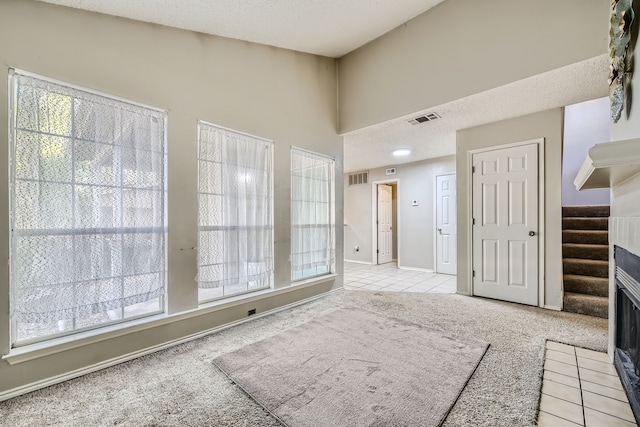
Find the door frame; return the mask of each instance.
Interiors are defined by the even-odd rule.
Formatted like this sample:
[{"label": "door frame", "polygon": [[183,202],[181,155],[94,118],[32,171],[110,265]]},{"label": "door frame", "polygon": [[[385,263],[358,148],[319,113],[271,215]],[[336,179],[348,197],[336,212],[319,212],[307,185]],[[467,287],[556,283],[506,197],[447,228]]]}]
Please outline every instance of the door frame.
[{"label": "door frame", "polygon": [[470,291],[470,295],[474,295],[472,270],[473,272],[473,229],[472,225],[473,211],[473,178],[472,167],[473,155],[475,154],[531,144],[537,144],[538,148],[538,247],[538,306],[546,308],[558,308],[545,306],[545,288],[546,284],[545,269],[545,203],[545,138],[537,138],[517,142],[479,148],[467,151],[467,178],[466,182],[467,212],[467,240],[466,244],[467,254],[467,279],[468,281],[467,286]]},{"label": "door frame", "polygon": [[[456,195],[457,193],[457,175],[455,170],[451,172],[436,173],[433,177],[433,196],[434,200],[433,205],[433,222],[434,226],[433,231],[433,264],[434,268],[433,269],[434,273],[438,273],[437,270],[437,209],[438,205],[437,188],[437,177],[442,176],[452,175],[456,176]],[[457,217],[457,201],[456,199],[456,219]],[[456,267],[457,265],[457,252],[456,254]],[[457,240],[457,233],[456,238]],[[457,276],[457,270],[456,273]]]},{"label": "door frame", "polygon": [[377,211],[378,207],[377,194],[379,184],[396,184],[396,216],[397,230],[392,230],[396,233],[397,249],[397,260],[396,258],[397,267],[400,268],[400,220],[399,222],[400,214],[400,203],[398,203],[400,190],[399,179],[389,179],[385,180],[373,181],[371,186],[372,190],[372,214],[371,218],[372,228],[372,265],[379,265],[378,262],[377,252],[378,248],[377,235]]}]

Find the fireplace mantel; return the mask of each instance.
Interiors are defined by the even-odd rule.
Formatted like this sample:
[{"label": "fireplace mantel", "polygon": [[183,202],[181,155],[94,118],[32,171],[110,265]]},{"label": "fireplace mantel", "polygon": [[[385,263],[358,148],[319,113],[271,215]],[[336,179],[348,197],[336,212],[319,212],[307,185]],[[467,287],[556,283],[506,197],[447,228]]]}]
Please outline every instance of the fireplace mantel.
[{"label": "fireplace mantel", "polygon": [[590,149],[587,156],[574,181],[577,190],[604,188],[609,188],[619,184],[640,172],[640,138],[627,140],[596,144]]}]

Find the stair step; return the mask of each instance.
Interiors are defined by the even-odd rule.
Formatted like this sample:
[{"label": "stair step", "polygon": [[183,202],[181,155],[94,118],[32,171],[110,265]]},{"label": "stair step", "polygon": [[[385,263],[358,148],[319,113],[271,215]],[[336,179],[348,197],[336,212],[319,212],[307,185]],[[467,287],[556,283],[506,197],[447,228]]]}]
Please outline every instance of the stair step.
[{"label": "stair step", "polygon": [[575,258],[563,258],[563,270],[564,274],[599,277],[606,278],[608,277],[609,265],[608,261],[596,260],[587,260]]},{"label": "stair step", "polygon": [[563,277],[564,288],[565,292],[576,293],[605,297],[608,297],[608,290],[609,282],[608,278],[595,277],[569,274],[565,274]]},{"label": "stair step", "polygon": [[608,245],[583,244],[575,243],[563,243],[562,247],[563,258],[576,258],[608,261],[609,255],[609,249]]},{"label": "stair step", "polygon": [[602,230],[563,230],[563,243],[570,243],[593,244],[608,244],[608,231]]},{"label": "stair step", "polygon": [[577,293],[565,292],[563,301],[564,303],[564,311],[608,319],[608,298],[599,296],[588,295]]},{"label": "stair step", "polygon": [[598,206],[564,206],[562,209],[562,217],[610,217],[610,207],[605,205]]},{"label": "stair step", "polygon": [[562,220],[563,229],[566,230],[572,229],[575,230],[608,230],[608,218],[604,217],[564,217]]}]

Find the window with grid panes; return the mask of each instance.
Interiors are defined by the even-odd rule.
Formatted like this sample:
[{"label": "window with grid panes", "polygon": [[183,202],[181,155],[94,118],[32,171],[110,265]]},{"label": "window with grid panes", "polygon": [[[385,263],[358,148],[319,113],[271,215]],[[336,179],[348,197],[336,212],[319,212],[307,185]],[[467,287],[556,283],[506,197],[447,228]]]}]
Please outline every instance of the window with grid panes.
[{"label": "window with grid panes", "polygon": [[335,166],[335,160],[327,156],[298,148],[292,147],[291,153],[291,277],[293,281],[331,273],[335,267],[335,198],[334,194]]},{"label": "window with grid panes", "polygon": [[166,264],[166,167],[165,112],[14,70],[11,74],[10,160],[11,246],[10,279],[12,334],[13,345],[20,345],[164,312]]},{"label": "window with grid panes", "polygon": [[198,240],[198,282],[200,303],[272,287],[273,278],[273,143],[267,140],[200,121],[199,128]]}]

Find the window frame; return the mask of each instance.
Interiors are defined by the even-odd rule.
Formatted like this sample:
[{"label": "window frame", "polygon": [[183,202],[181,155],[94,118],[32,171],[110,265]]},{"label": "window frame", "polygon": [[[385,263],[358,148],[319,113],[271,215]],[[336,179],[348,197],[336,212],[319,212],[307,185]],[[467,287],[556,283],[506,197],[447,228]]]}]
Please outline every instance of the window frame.
[{"label": "window frame", "polygon": [[[292,145],[290,149],[290,167],[291,190],[290,199],[291,207],[290,228],[291,236],[290,255],[291,265],[290,278],[293,284],[316,279],[335,274],[336,268],[336,202],[335,198],[336,190],[336,171],[335,158],[327,155]],[[295,188],[294,181],[295,177],[294,172],[294,153],[298,152],[304,155],[315,157],[320,160],[327,162],[321,166],[329,168],[327,184],[328,202],[327,213],[329,220],[325,227],[329,230],[328,232],[330,243],[330,247],[325,249],[330,254],[327,260],[327,271],[308,275],[304,275],[304,268],[301,270],[294,270],[293,257],[299,254],[294,249],[294,240],[293,236],[295,227],[305,225],[303,224],[294,224],[294,217],[295,203],[302,200],[295,200],[296,195],[294,193]],[[295,277],[295,271],[301,271],[301,277]]]},{"label": "window frame", "polygon": [[[233,298],[246,296],[257,292],[273,290],[275,285],[275,247],[274,243],[275,235],[275,226],[274,207],[275,201],[274,180],[274,156],[275,146],[274,141],[269,139],[233,129],[199,119],[197,129],[197,216],[198,252],[197,262],[198,276],[198,304],[200,305],[219,302]],[[268,285],[250,289],[225,295],[225,285],[222,286],[223,295],[214,297],[204,298],[200,298],[200,257],[202,248],[200,242],[201,237],[200,233],[202,229],[210,227],[201,225],[200,211],[202,191],[200,187],[201,177],[201,162],[211,162],[201,158],[202,140],[201,136],[203,127],[209,127],[224,132],[255,140],[263,143],[269,147],[269,154],[265,159],[268,164],[270,173],[268,177],[270,181],[268,185],[268,189],[270,196],[270,204],[268,208],[270,223],[263,227],[268,227],[271,245],[271,259],[266,262],[270,263],[268,270],[269,272]],[[220,226],[215,226],[216,229],[231,230],[235,229],[239,230],[244,229],[248,230],[251,226],[225,225]],[[220,162],[222,168],[226,165],[223,159]]]},{"label": "window frame", "polygon": [[[134,234],[161,234],[160,265],[158,272],[161,282],[158,297],[158,309],[139,314],[77,328],[75,326],[76,317],[73,318],[73,328],[58,333],[41,335],[17,341],[17,319],[11,313],[9,325],[10,348],[14,349],[66,339],[74,339],[74,335],[84,338],[89,332],[98,331],[94,335],[100,334],[100,330],[111,331],[115,325],[131,323],[138,324],[146,318],[150,320],[167,313],[168,253],[168,135],[168,112],[164,109],[151,106],[110,94],[44,76],[17,68],[11,67],[8,72],[9,102],[9,140],[9,188],[8,197],[10,227],[9,238],[9,306],[13,307],[15,303],[14,295],[17,258],[16,254],[15,241],[19,235],[47,236],[52,235],[66,235],[74,238],[79,235],[95,236],[110,235],[124,236]],[[18,103],[17,95],[18,85],[16,81],[17,76],[33,79],[59,86],[72,92],[78,92],[101,98],[137,109],[144,109],[154,113],[162,122],[160,127],[162,150],[157,152],[162,158],[161,174],[162,184],[156,191],[161,192],[160,203],[160,210],[162,217],[162,225],[149,227],[132,227],[141,231],[135,232],[128,227],[120,226],[109,228],[85,228],[76,225],[69,228],[50,229],[54,234],[39,230],[25,231],[20,233],[14,228],[16,217],[16,164],[18,127],[17,123]],[[121,191],[128,188],[135,190],[145,189],[140,187],[126,187],[121,179],[118,185],[108,185],[77,182],[74,177],[69,184],[73,188],[78,185],[94,188],[103,187],[111,187]],[[112,145],[116,144],[102,142],[79,137],[71,132],[68,138],[72,146],[78,141],[86,142],[93,146],[97,144]],[[125,274],[121,274],[102,278],[121,278],[138,275],[140,273]],[[75,96],[71,96],[72,101],[71,122],[76,121],[73,103]],[[109,230],[109,233],[90,233],[99,230]],[[71,283],[87,282],[87,280],[74,279]],[[74,201],[77,194],[74,188],[71,194]],[[71,172],[75,175],[75,165],[72,161]],[[122,174],[123,164],[115,172]],[[38,183],[47,181],[38,178]],[[42,134],[41,130],[32,133]]]}]

